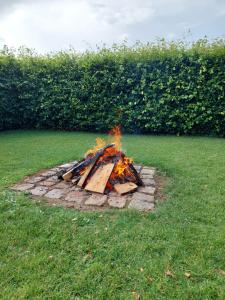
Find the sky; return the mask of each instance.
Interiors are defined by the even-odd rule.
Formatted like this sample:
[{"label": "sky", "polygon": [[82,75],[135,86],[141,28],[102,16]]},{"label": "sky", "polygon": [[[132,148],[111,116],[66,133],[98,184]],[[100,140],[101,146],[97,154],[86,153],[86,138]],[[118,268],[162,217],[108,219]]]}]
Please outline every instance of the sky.
[{"label": "sky", "polygon": [[4,45],[17,48],[21,46],[25,46],[34,49],[39,53],[53,52],[62,50],[66,50],[72,47],[75,51],[95,50],[97,45],[101,47],[104,44],[110,46],[114,43],[121,43],[125,40],[131,45],[137,41],[146,42],[152,42],[159,38],[164,38],[168,40],[184,39],[192,41],[206,36],[210,39],[221,37],[225,37],[225,0],[35,0],[0,0],[0,48]]}]

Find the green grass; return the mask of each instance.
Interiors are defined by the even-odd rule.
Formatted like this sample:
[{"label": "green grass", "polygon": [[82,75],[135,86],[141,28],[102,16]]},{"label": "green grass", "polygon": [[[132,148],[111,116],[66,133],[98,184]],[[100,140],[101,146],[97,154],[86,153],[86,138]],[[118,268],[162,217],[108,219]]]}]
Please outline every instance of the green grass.
[{"label": "green grass", "polygon": [[[134,299],[136,293],[144,299],[225,299],[225,277],[216,270],[220,269],[225,270],[225,140],[217,138],[195,137],[145,136],[125,135],[123,139],[124,150],[137,162],[156,167],[171,178],[166,190],[168,200],[159,204],[154,213],[141,213],[130,211],[110,211],[102,213],[82,212],[47,206],[42,203],[34,203],[25,195],[17,195],[6,188],[26,176],[44,168],[79,158],[94,142],[95,134],[42,131],[12,131],[0,133],[0,299]],[[167,269],[174,273],[174,277],[164,276]],[[185,271],[191,273],[190,279],[184,276]]]}]

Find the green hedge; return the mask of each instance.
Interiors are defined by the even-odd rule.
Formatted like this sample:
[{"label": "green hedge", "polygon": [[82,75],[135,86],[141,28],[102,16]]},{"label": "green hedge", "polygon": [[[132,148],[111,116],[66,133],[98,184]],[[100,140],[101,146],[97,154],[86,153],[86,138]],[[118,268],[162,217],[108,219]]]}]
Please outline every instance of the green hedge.
[{"label": "green hedge", "polygon": [[225,135],[225,45],[224,40],[219,40],[209,44],[206,40],[200,40],[188,46],[180,42],[168,44],[162,41],[156,44],[138,45],[133,47],[121,46],[115,46],[111,49],[104,48],[94,52],[87,52],[80,54],[66,52],[43,56],[37,55],[23,49],[19,54],[4,48],[0,53],[0,130],[20,128],[44,128],[72,130],[106,131],[116,124],[120,124],[125,131],[140,133],[203,134]]}]

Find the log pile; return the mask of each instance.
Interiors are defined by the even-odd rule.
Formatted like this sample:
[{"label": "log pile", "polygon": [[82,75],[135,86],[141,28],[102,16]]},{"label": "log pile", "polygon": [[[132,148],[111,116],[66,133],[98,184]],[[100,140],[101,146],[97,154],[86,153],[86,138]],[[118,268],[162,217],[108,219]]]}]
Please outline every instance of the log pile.
[{"label": "log pile", "polygon": [[71,181],[79,187],[91,192],[102,193],[100,194],[108,193],[113,190],[122,195],[135,191],[137,187],[143,185],[142,181],[130,158],[126,157],[124,153],[118,148],[118,137],[115,137],[115,143],[105,144],[103,147],[95,149],[86,155],[85,158],[80,161],[64,173],[59,175],[58,177],[66,181]]}]

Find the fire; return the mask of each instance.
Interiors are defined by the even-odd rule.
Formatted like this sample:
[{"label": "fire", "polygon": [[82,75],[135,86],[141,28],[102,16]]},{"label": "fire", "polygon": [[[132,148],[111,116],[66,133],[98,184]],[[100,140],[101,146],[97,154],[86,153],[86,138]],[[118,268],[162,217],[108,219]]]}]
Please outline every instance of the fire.
[{"label": "fire", "polygon": [[132,177],[132,173],[130,172],[129,165],[134,161],[130,158],[126,157],[122,151],[121,135],[121,131],[120,126],[116,126],[110,130],[108,139],[106,140],[99,138],[96,139],[96,145],[85,154],[87,155],[94,156],[97,151],[105,146],[110,143],[112,143],[116,145],[113,147],[108,148],[105,150],[103,155],[99,159],[97,164],[102,163],[106,163],[110,160],[114,162],[115,166],[113,171],[109,179],[107,186],[110,189],[112,189],[112,184],[111,186],[110,182],[115,181],[122,182],[124,181],[126,177]]},{"label": "fire", "polygon": [[110,136],[111,134],[111,143],[114,143],[115,144],[115,148],[119,151],[121,150],[121,130],[120,126],[115,126],[109,133]]},{"label": "fire", "polygon": [[129,164],[132,163],[132,159],[125,157],[124,158],[119,160],[114,170],[114,173],[119,176],[123,175]]},{"label": "fire", "polygon": [[110,193],[111,190],[116,190],[114,191],[121,195],[134,191],[143,184],[138,172],[133,164],[133,160],[125,155],[126,154],[122,151],[121,136],[121,131],[119,126],[116,126],[110,131],[107,139],[97,138],[96,141],[96,145],[86,153],[85,157],[77,162],[74,166],[61,174],[58,177],[67,181],[72,180],[72,183],[77,185],[79,188],[83,188],[88,191],[104,194],[105,193]]},{"label": "fire", "polygon": [[86,155],[91,155],[97,152],[99,149],[104,147],[107,143],[111,143],[115,144],[115,146],[114,148],[110,148],[108,152],[112,152],[112,150],[117,152],[121,150],[121,131],[120,126],[116,126],[112,128],[109,133],[108,141],[98,137],[96,139],[96,145],[91,149],[87,151]]},{"label": "fire", "polygon": [[106,141],[98,137],[96,139],[96,145],[91,149],[87,151],[85,155],[92,155],[96,153],[98,149],[99,150],[101,148],[102,148],[106,145]]}]

